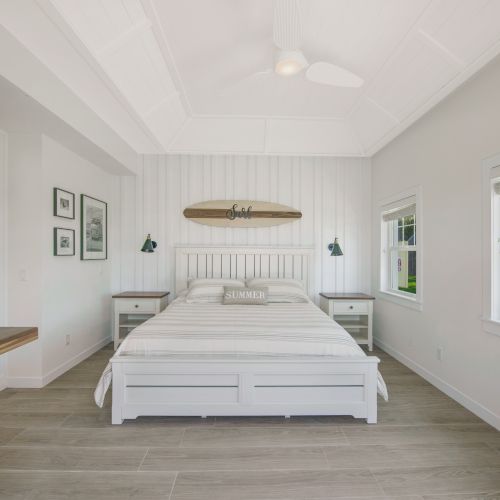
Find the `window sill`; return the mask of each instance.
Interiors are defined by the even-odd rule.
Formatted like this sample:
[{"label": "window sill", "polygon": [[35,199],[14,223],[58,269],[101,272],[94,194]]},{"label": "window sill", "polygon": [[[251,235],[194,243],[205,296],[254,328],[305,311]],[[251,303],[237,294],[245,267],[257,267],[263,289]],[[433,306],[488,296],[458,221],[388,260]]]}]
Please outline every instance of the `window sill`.
[{"label": "window sill", "polygon": [[500,336],[500,321],[489,318],[482,318],[482,326],[484,331],[491,334],[495,335]]},{"label": "window sill", "polygon": [[396,293],[389,292],[384,290],[379,290],[379,297],[380,299],[389,301],[394,303],[414,310],[421,311],[423,310],[423,304],[415,299],[403,296]]}]

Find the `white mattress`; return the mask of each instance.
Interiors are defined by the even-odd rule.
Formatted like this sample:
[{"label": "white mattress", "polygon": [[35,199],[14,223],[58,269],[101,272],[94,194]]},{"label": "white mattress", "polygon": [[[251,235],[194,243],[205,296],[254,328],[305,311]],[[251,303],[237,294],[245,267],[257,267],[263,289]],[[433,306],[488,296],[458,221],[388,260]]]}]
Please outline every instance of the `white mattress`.
[{"label": "white mattress", "polygon": [[[177,299],[164,311],[134,329],[121,344],[114,356],[139,356],[143,357],[164,356],[199,358],[229,357],[233,358],[250,357],[309,357],[313,356],[346,357],[366,357],[365,353],[347,332],[312,303],[278,303],[259,306],[250,305],[189,304],[182,297]],[[96,404],[102,406],[105,394],[111,381],[111,366],[107,365],[95,391]],[[387,400],[387,389],[379,374],[379,392]]]}]

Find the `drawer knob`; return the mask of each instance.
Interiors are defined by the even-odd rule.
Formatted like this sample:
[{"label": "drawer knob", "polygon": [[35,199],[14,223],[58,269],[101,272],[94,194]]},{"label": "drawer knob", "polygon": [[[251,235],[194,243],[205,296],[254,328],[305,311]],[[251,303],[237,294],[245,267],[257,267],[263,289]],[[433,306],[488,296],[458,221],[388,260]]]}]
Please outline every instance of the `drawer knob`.
[{"label": "drawer knob", "polygon": [[[353,309],[353,305],[352,305],[348,307],[351,309]],[[137,307],[137,306],[136,305],[136,307]]]},{"label": "drawer knob", "polygon": [[137,304],[133,307],[137,308],[140,306]]}]

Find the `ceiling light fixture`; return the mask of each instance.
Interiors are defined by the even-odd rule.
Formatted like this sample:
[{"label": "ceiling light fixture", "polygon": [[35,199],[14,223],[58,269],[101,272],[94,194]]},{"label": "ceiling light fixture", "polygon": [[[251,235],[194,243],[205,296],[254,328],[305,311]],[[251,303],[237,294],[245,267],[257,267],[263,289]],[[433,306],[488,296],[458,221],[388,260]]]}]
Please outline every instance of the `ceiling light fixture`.
[{"label": "ceiling light fixture", "polygon": [[298,73],[308,66],[308,64],[303,54],[300,50],[280,50],[276,52],[275,65],[275,73],[281,76],[292,76]]}]

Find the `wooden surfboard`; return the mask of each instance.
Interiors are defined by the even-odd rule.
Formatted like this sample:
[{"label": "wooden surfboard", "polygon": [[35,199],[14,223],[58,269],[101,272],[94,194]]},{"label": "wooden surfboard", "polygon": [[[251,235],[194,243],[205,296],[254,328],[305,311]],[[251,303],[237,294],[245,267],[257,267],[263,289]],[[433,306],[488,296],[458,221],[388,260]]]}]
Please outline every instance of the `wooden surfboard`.
[{"label": "wooden surfboard", "polygon": [[213,200],[195,204],[186,208],[183,213],[186,218],[198,223],[212,226],[225,227],[244,227],[249,228],[273,226],[292,222],[301,218],[302,213],[289,206],[268,202],[244,200]]}]

